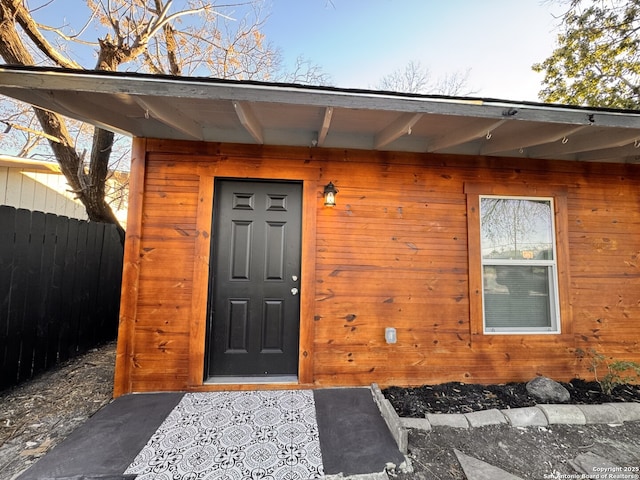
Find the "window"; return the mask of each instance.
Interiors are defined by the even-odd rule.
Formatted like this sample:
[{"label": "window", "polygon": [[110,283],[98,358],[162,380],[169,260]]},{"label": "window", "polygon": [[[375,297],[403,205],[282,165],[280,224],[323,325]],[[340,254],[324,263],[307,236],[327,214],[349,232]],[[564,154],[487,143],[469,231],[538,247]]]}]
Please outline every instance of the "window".
[{"label": "window", "polygon": [[544,185],[524,182],[466,182],[465,186],[468,235],[469,273],[469,324],[472,341],[492,341],[491,336],[498,334],[506,335],[559,334],[568,337],[572,335],[570,291],[570,271],[568,231],[568,194],[566,186],[548,183]]},{"label": "window", "polygon": [[480,226],[483,320],[483,333],[559,333],[559,310],[553,198],[539,197],[491,196],[480,196]]}]

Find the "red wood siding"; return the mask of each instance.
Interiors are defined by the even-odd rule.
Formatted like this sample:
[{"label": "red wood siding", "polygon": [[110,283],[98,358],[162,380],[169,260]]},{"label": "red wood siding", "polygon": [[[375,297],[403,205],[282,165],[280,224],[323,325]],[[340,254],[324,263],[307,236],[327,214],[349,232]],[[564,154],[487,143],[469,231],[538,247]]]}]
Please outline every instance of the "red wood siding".
[{"label": "red wood siding", "polygon": [[[560,380],[591,375],[573,354],[576,347],[592,348],[620,359],[640,361],[640,279],[638,268],[640,249],[640,166],[377,152],[281,148],[145,140],[143,200],[139,212],[140,238],[127,245],[131,268],[136,268],[138,289],[123,287],[125,308],[120,333],[121,350],[116,375],[117,394],[128,391],[213,389],[202,382],[213,177],[303,179],[305,209],[303,221],[303,274],[301,331],[300,380],[302,385],[365,385],[375,381],[382,385],[432,384],[452,380],[479,383],[522,381],[541,373]],[[568,266],[562,335],[471,335],[467,207],[465,184],[473,183],[521,186],[533,191],[553,185],[566,192],[566,236],[568,240]],[[323,207],[322,186],[331,180],[339,190],[336,208]],[[384,339],[384,327],[396,327],[399,343],[387,346]]]}]

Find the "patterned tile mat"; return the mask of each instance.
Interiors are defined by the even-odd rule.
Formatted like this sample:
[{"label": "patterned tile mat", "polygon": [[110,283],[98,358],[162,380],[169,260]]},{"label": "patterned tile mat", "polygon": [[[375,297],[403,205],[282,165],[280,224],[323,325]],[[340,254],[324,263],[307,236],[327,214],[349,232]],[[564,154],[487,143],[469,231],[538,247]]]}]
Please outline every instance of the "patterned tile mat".
[{"label": "patterned tile mat", "polygon": [[214,392],[185,394],[183,398],[161,425],[124,473],[128,475],[137,475],[136,480],[249,479],[254,480],[303,480],[323,477],[323,468],[313,395],[312,391],[253,391],[249,392]]}]

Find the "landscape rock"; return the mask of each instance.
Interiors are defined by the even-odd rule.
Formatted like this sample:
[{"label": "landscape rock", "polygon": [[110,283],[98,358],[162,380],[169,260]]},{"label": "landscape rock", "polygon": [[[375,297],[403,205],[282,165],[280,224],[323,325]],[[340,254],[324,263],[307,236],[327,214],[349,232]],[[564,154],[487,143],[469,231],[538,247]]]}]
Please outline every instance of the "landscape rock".
[{"label": "landscape rock", "polygon": [[559,383],[547,377],[539,376],[526,383],[526,389],[529,394],[538,400],[545,403],[567,403],[570,399],[570,394],[568,390]]}]

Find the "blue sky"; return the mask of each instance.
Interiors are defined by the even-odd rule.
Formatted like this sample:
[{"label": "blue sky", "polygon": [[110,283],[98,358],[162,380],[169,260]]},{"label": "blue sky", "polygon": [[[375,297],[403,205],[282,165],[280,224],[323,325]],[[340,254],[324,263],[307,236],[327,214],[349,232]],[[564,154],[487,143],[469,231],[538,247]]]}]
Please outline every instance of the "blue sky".
[{"label": "blue sky", "polygon": [[269,9],[271,13],[264,30],[269,40],[278,45],[290,63],[300,54],[322,67],[339,87],[372,88],[385,75],[405,66],[410,61],[418,61],[429,69],[434,78],[458,71],[470,70],[468,85],[478,96],[514,100],[536,100],[542,77],[531,70],[531,65],[548,57],[554,48],[558,21],[552,15],[554,5],[542,0],[333,0],[271,0]]},{"label": "blue sky", "polygon": [[[477,96],[500,99],[536,101],[542,77],[531,70],[531,65],[548,57],[554,49],[558,20],[553,15],[560,7],[549,0],[264,0],[265,10],[269,15],[263,30],[268,41],[279,48],[291,67],[300,54],[330,75],[335,86],[353,88],[375,88],[383,76],[404,67],[411,61],[419,62],[429,69],[434,80],[445,75],[470,70],[467,89]],[[52,15],[70,19],[73,24],[79,26],[79,19],[86,19],[87,11],[84,0],[33,0],[33,6],[47,4],[39,13],[47,17],[41,21],[52,22]],[[183,8],[185,0],[176,0],[174,11]],[[216,1],[221,5],[244,0]],[[237,18],[242,17],[242,8],[237,6]],[[96,32],[84,32],[93,39]],[[224,9],[225,13],[234,12],[232,8]],[[58,9],[62,5],[75,7]]]}]

